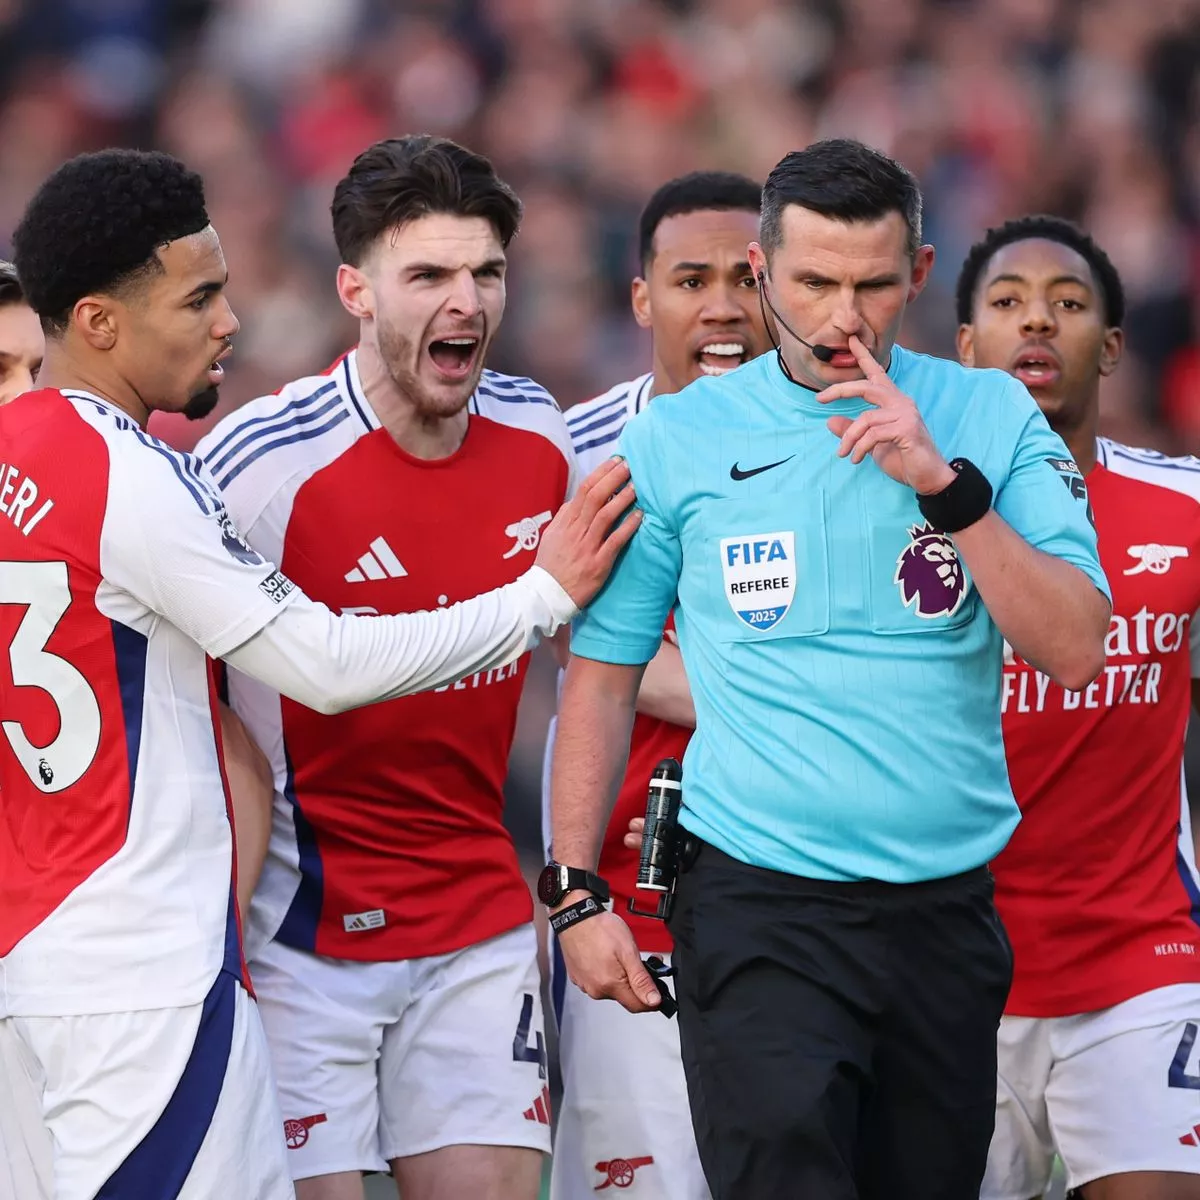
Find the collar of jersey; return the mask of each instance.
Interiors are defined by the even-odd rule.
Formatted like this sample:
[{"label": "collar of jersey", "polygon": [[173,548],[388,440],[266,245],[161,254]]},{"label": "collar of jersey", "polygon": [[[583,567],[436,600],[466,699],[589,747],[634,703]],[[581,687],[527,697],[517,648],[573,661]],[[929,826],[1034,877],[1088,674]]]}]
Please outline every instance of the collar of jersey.
[{"label": "collar of jersey", "polygon": [[127,411],[113,401],[99,394],[81,388],[70,387],[57,389],[67,398],[84,399],[97,403],[109,410],[132,421],[133,419]]},{"label": "collar of jersey", "polygon": [[369,400],[362,384],[357,361],[358,349],[356,345],[343,359],[342,368],[349,397],[359,416],[370,432],[380,429],[382,425]]},{"label": "collar of jersey", "polygon": [[[792,383],[783,373],[776,353],[770,352],[762,356],[765,375],[772,390],[786,401],[790,407],[811,414],[827,417],[837,415],[856,417],[872,406],[860,399],[854,398],[830,402],[823,404],[816,401],[817,391],[802,384]],[[898,346],[893,348],[886,374],[898,384],[901,355]]]}]

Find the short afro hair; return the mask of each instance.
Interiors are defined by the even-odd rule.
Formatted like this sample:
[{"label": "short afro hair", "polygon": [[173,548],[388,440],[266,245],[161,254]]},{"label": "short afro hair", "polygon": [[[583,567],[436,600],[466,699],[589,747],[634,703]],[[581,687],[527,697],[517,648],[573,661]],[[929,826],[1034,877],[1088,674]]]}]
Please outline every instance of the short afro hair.
[{"label": "short afro hair", "polygon": [[639,225],[639,258],[643,271],[654,256],[654,237],[661,223],[669,217],[703,211],[744,211],[758,215],[761,207],[761,185],[740,174],[717,171],[699,171],[675,178],[662,185],[650,198],[641,215]]},{"label": "short afro hair", "polygon": [[6,260],[0,260],[0,307],[26,303],[26,298],[14,265]]},{"label": "short afro hair", "polygon": [[60,333],[67,327],[74,306],[84,295],[119,292],[141,275],[161,268],[155,252],[168,243],[199,232],[209,225],[201,177],[167,154],[126,149],[112,149],[77,156],[63,164],[43,183],[29,204],[13,236],[14,262],[29,302],[48,332]]},{"label": "short afro hair", "polygon": [[956,287],[956,314],[959,325],[971,324],[973,320],[976,295],[982,275],[997,252],[1004,247],[1022,241],[1040,239],[1058,243],[1076,252],[1088,263],[1103,301],[1106,326],[1121,327],[1125,316],[1125,296],[1119,273],[1103,249],[1075,223],[1061,217],[1039,214],[1014,219],[987,231],[985,237],[970,248],[961,268]]},{"label": "short afro hair", "polygon": [[446,214],[465,218],[482,217],[492,225],[503,247],[507,248],[519,227],[523,208],[513,189],[498,177],[490,160],[446,138],[423,135],[411,135],[378,141],[358,155],[346,176],[336,186],[331,208],[334,238],[343,263],[358,267],[381,236],[429,214]]}]

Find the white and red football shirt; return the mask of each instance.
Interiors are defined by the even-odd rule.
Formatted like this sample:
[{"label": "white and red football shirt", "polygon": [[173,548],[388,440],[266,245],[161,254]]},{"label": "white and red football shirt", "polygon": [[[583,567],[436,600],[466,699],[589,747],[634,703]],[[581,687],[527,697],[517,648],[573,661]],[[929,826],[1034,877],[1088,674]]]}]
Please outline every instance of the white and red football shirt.
[{"label": "white and red football shirt", "polygon": [[[681,762],[693,730],[640,713],[634,719],[626,769],[602,845],[597,872],[609,883],[614,910],[630,925],[641,951],[659,954],[670,953],[674,943],[664,921],[630,914],[627,901],[634,896],[640,909],[653,908],[657,894],[635,890],[640,853],[626,848],[623,842],[631,818],[645,816],[649,780],[654,769],[663,758],[674,757]],[[614,453],[625,424],[650,402],[654,376],[645,373],[569,410],[566,421],[581,473],[587,475]],[[549,801],[550,765],[557,722],[551,722],[544,776],[544,830],[549,841]],[[673,620],[668,622],[668,636],[672,636]]]},{"label": "white and red football shirt", "polygon": [[275,568],[241,541],[199,459],[166,448],[110,402],[87,393],[41,390],[0,409],[0,907],[0,1016],[85,1014],[192,1005],[202,1001],[221,969],[243,975],[238,924],[233,895],[233,846],[209,658],[233,651],[267,625],[296,593]]},{"label": "white and red football shirt", "polygon": [[1106,644],[1107,664],[1101,676],[1081,693],[1066,692],[1009,653],[1003,680],[1003,726],[1011,783],[1024,817],[1009,844],[993,864],[997,903],[1014,948],[1015,976],[1007,1011],[1020,1016],[1049,1017],[1099,1010],[1160,986],[1200,981],[1200,900],[1183,775],[1184,740],[1191,703],[1190,680],[1200,675],[1200,460],[1174,459],[1100,439],[1097,464],[1085,481],[1098,532],[1101,561],[1113,592],[1113,616]]},{"label": "white and red football shirt", "polygon": [[[262,937],[327,956],[368,961],[396,961],[445,953],[483,940],[532,919],[532,902],[502,817],[504,781],[528,659],[528,654],[509,666],[476,674],[432,691],[332,716],[320,715],[230,670],[229,699],[273,764],[277,795],[270,851],[252,907],[252,953]],[[295,574],[296,585],[337,612],[390,614],[436,609],[510,583],[533,565],[541,531],[574,486],[574,461],[562,415],[550,395],[531,381],[486,371],[469,405],[468,433],[456,454],[437,460],[414,459],[382,428],[363,391],[354,351],[323,375],[306,378],[244,406],[223,421],[197,446],[252,546]]]}]

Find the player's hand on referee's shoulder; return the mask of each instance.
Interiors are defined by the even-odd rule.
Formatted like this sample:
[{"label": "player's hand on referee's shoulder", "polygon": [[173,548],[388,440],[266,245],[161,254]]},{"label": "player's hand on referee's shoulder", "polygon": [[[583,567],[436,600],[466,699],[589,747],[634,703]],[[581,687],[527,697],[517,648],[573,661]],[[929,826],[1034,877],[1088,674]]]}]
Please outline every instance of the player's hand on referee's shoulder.
[{"label": "player's hand on referee's shoulder", "polygon": [[[611,912],[603,912],[566,928],[557,936],[569,977],[585,994],[594,999],[614,999],[631,1012],[647,1012],[659,1007],[661,1000],[659,989],[643,964],[630,928],[620,917]],[[586,893],[572,892],[563,899],[564,907],[582,897]]]},{"label": "player's hand on referee's shoulder", "polygon": [[839,458],[849,455],[851,463],[860,464],[868,454],[887,475],[925,495],[940,492],[954,480],[955,473],[934,443],[914,401],[900,390],[858,337],[851,335],[848,344],[864,373],[865,378],[832,385],[816,395],[819,402],[860,398],[873,406],[856,418],[833,416],[826,422],[832,433],[840,439],[837,451]]},{"label": "player's hand on referee's shoulder", "polygon": [[581,483],[575,496],[561,507],[541,536],[536,564],[552,575],[580,608],[586,606],[605,582],[621,550],[632,537],[641,521],[642,513],[636,508],[630,510],[636,498],[628,466],[622,458],[611,458],[599,466]]}]

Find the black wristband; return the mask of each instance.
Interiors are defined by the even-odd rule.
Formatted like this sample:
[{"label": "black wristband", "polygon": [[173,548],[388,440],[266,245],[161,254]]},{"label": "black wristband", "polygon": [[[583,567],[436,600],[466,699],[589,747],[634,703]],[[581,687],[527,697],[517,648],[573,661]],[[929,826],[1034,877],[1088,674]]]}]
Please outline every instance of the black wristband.
[{"label": "black wristband", "polygon": [[551,915],[549,921],[552,929],[556,935],[582,921],[606,911],[600,901],[594,896],[587,897],[570,905]]},{"label": "black wristband", "polygon": [[941,491],[931,494],[917,494],[918,507],[927,522],[937,530],[946,533],[953,533],[966,528],[981,519],[991,508],[993,493],[991,484],[977,466],[965,458],[955,458],[948,464],[956,471],[956,478]]}]

